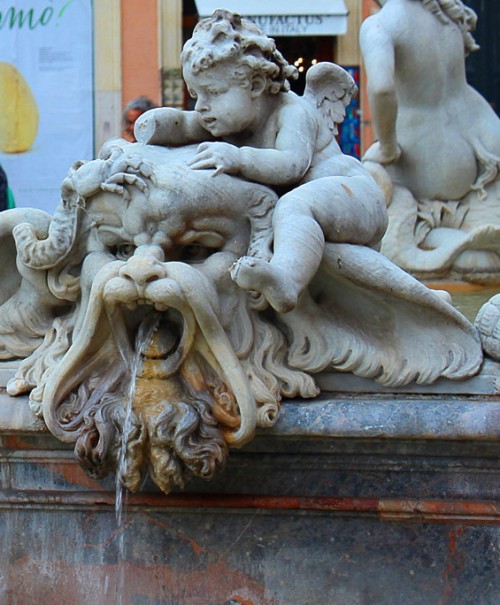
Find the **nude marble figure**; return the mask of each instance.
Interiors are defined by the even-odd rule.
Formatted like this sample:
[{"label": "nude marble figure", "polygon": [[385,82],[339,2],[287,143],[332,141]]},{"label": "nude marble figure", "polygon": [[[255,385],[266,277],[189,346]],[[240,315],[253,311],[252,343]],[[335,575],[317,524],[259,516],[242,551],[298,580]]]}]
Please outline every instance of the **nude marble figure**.
[{"label": "nude marble figure", "polygon": [[500,120],[485,99],[466,82],[465,57],[478,48],[472,35],[476,21],[476,14],[460,0],[380,0],[381,10],[367,19],[361,26],[360,41],[368,78],[368,94],[377,141],[368,149],[364,157],[365,165],[385,183],[389,206],[389,227],[382,250],[401,266],[421,276],[429,277],[453,275],[474,281],[498,281],[500,276],[500,202],[498,185],[500,161]]}]

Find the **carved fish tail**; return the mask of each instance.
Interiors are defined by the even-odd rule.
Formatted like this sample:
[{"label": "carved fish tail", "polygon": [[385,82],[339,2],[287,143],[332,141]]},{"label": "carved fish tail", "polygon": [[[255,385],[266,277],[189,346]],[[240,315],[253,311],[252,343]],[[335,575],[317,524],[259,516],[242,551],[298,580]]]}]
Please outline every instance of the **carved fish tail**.
[{"label": "carved fish tail", "polygon": [[67,256],[73,246],[78,226],[78,204],[70,205],[61,202],[50,224],[48,235],[46,239],[40,240],[32,224],[22,223],[13,228],[13,234],[20,259],[26,266],[36,269],[48,269],[53,267]]}]

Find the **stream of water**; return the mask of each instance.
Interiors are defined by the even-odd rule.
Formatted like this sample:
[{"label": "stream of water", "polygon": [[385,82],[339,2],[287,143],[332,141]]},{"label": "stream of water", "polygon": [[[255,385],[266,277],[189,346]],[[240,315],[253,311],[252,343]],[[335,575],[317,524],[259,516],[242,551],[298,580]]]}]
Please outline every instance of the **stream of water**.
[{"label": "stream of water", "polygon": [[116,488],[115,511],[117,524],[120,528],[122,524],[123,502],[123,497],[126,488],[121,484],[120,478],[122,474],[126,472],[126,463],[127,440],[131,429],[131,423],[137,376],[141,360],[144,352],[150,344],[153,336],[159,325],[159,316],[153,316],[142,321],[137,332],[135,342],[135,346],[130,364],[130,369],[129,384],[126,399],[126,410],[122,433],[122,440],[116,474]]},{"label": "stream of water", "polygon": [[123,426],[120,453],[116,471],[115,517],[118,529],[118,579],[115,592],[115,605],[122,605],[125,575],[124,571],[125,553],[125,540],[126,528],[123,522],[124,496],[127,492],[120,479],[126,472],[127,461],[126,457],[128,436],[130,432],[137,377],[142,357],[152,340],[153,336],[159,325],[159,316],[154,315],[142,321],[136,335],[134,350],[129,361],[130,372],[128,389],[126,395],[126,408]]}]

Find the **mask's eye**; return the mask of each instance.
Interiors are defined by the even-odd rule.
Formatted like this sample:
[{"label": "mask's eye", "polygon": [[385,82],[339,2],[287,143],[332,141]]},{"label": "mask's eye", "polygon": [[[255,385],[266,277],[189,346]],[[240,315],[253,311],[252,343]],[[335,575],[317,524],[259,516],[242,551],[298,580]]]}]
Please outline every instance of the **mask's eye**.
[{"label": "mask's eye", "polygon": [[182,247],[180,251],[180,256],[179,260],[184,261],[190,263],[201,262],[205,260],[212,254],[218,250],[216,249],[207,247],[200,244],[189,244]]},{"label": "mask's eye", "polygon": [[117,259],[122,260],[128,260],[134,253],[136,249],[135,245],[127,243],[116,245],[114,253]]}]

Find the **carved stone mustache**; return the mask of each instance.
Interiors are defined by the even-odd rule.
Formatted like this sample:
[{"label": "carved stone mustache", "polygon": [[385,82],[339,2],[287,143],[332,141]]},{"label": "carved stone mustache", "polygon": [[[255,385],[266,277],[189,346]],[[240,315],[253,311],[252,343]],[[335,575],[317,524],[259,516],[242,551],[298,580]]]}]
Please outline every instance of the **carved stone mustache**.
[{"label": "carved stone mustache", "polygon": [[141,250],[127,261],[116,261],[105,266],[96,274],[90,293],[88,308],[77,338],[58,368],[58,372],[48,380],[44,398],[45,420],[50,429],[65,441],[73,440],[58,424],[55,414],[58,404],[76,385],[80,374],[77,370],[85,360],[99,327],[103,315],[107,316],[112,327],[112,335],[125,361],[132,356],[130,340],[122,313],[123,304],[132,309],[142,305],[151,305],[158,311],[176,310],[183,325],[179,326],[180,340],[175,352],[170,353],[165,370],[169,373],[174,374],[201,337],[234,395],[240,412],[240,424],[237,429],[225,432],[225,438],[228,444],[238,447],[243,445],[253,438],[257,422],[256,403],[245,373],[219,320],[217,304],[219,297],[211,280],[195,267],[181,262],[164,262],[152,246],[147,250]]}]

